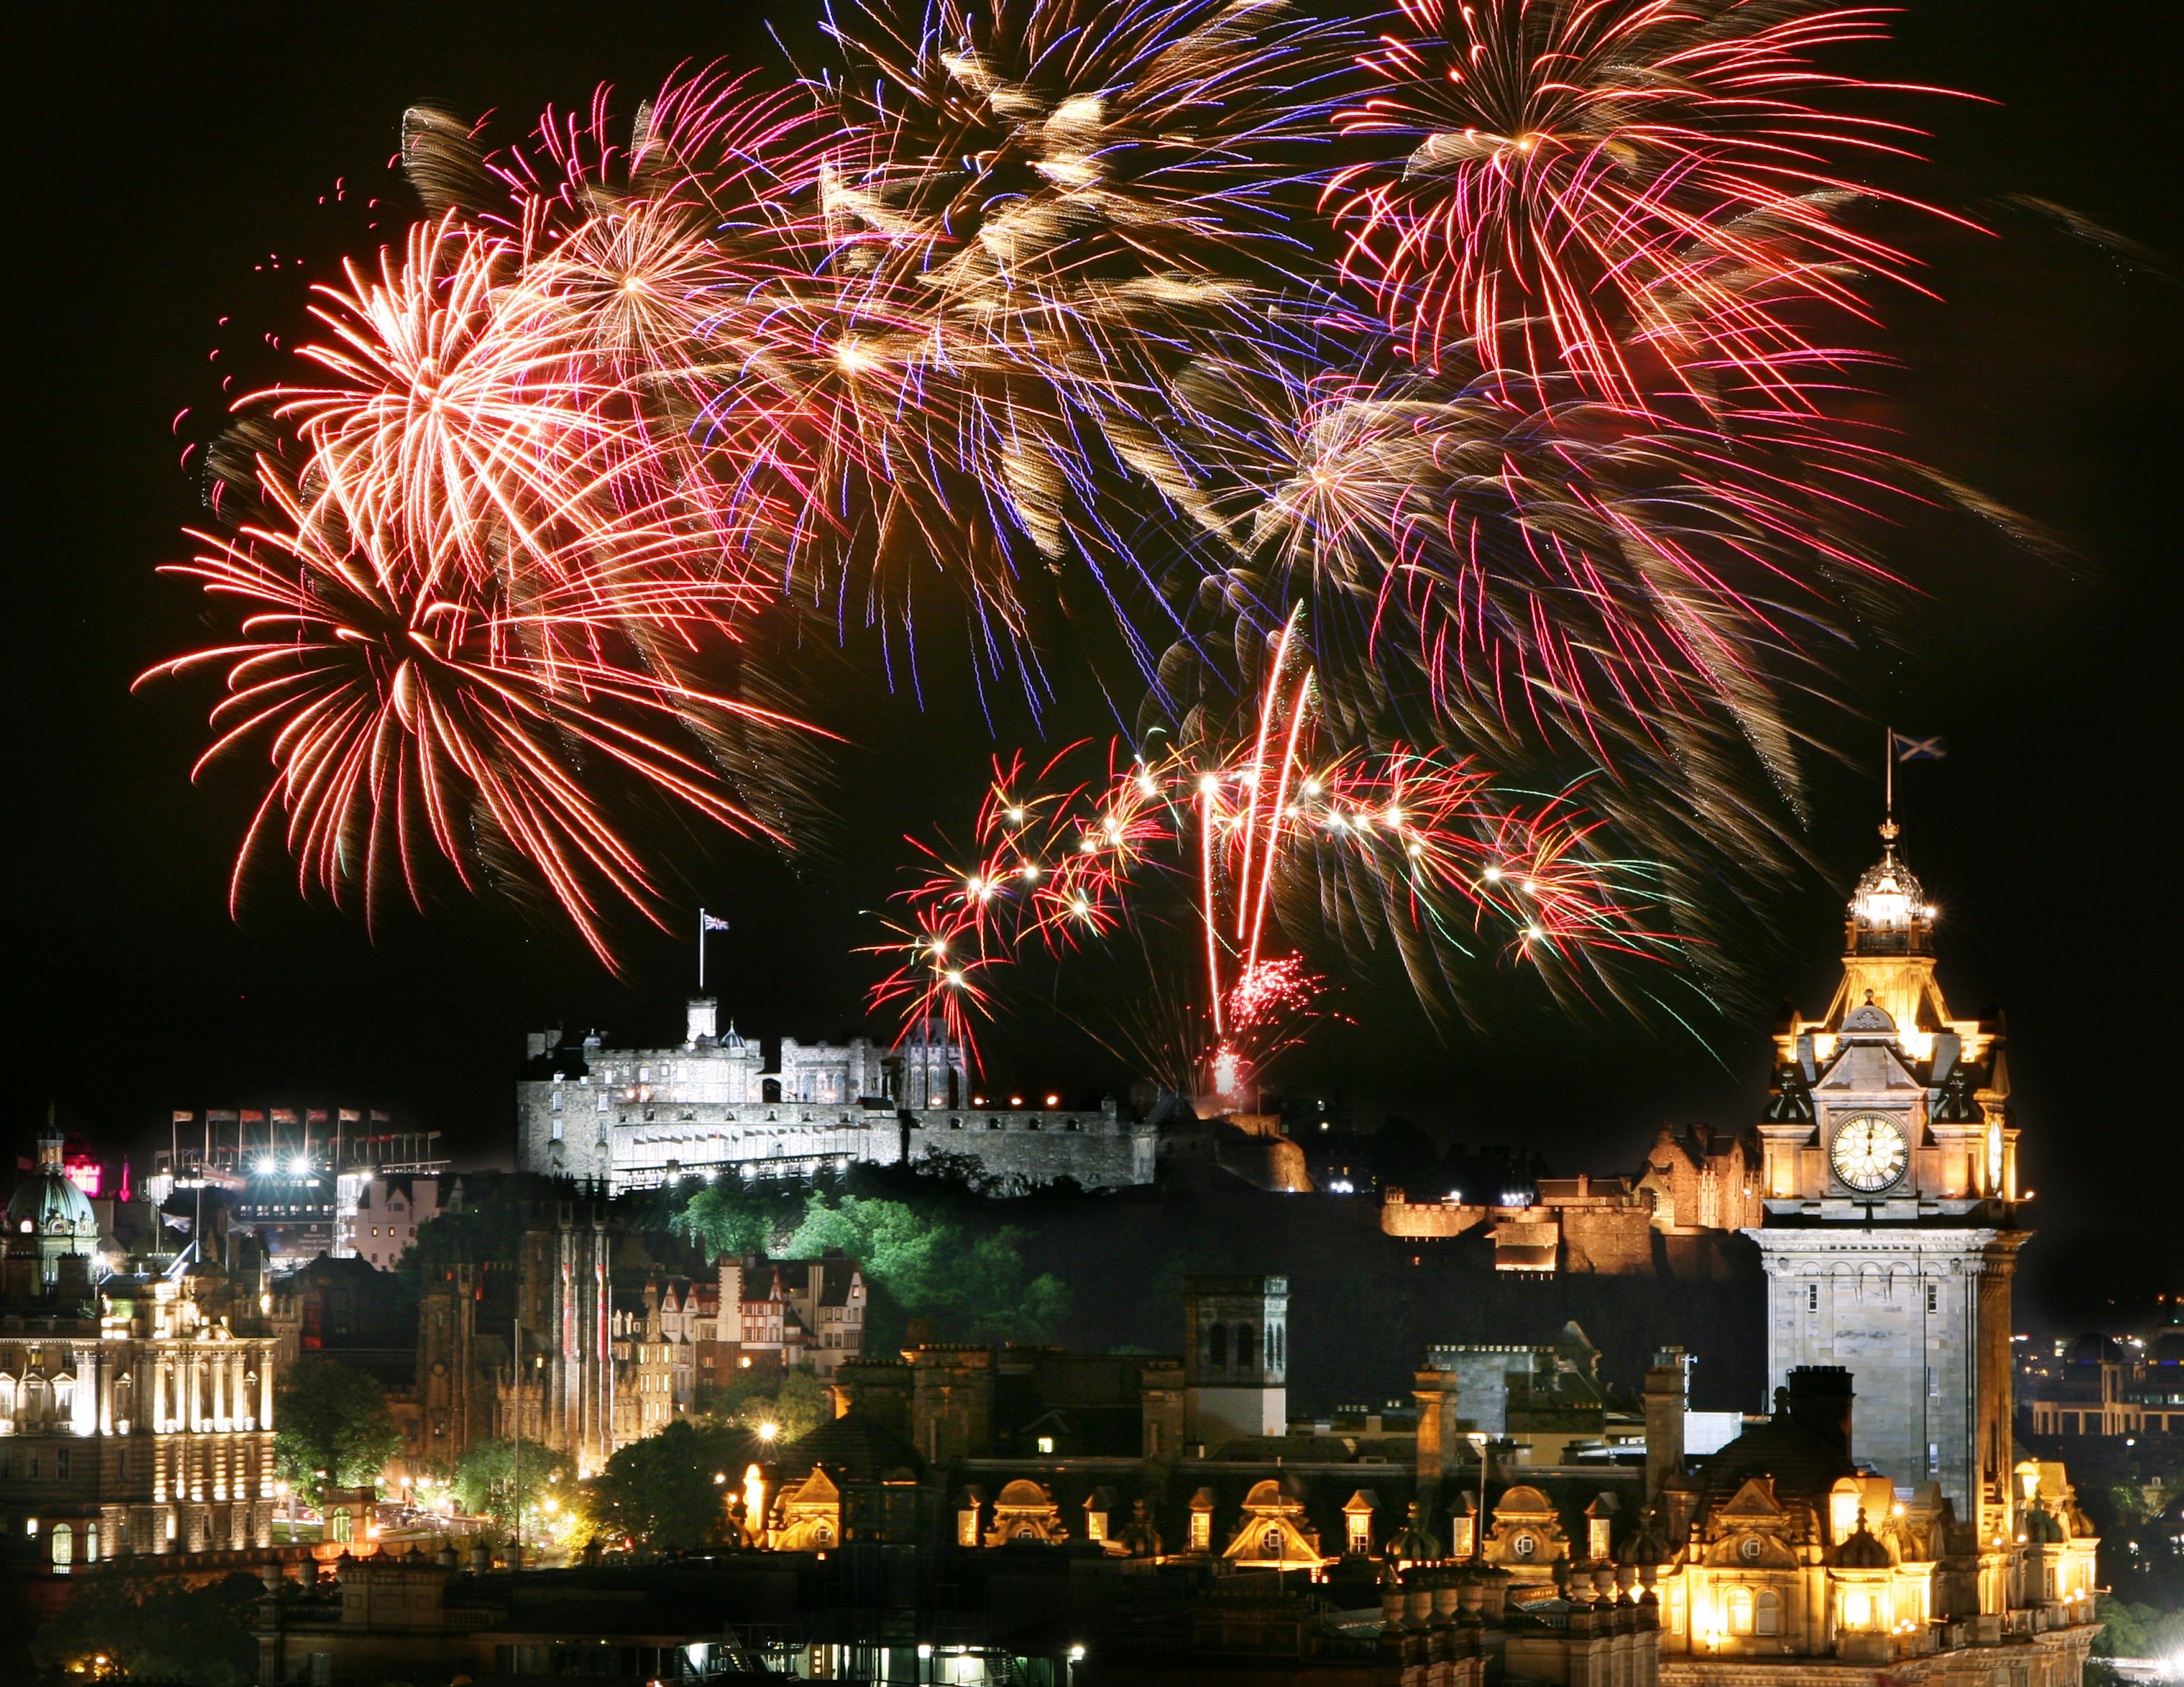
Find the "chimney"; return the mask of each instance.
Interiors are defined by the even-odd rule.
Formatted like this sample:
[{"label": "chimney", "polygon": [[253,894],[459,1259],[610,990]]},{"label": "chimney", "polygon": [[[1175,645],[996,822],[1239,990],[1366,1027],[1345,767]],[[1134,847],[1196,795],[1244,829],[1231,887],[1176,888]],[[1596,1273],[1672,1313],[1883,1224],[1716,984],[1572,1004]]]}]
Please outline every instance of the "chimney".
[{"label": "chimney", "polygon": [[1851,1447],[1853,1397],[1851,1372],[1840,1366],[1802,1366],[1791,1368],[1787,1376],[1787,1408],[1791,1419],[1829,1439],[1847,1454]]},{"label": "chimney", "polygon": [[1684,1417],[1686,1404],[1685,1355],[1680,1347],[1658,1349],[1643,1383],[1646,1434],[1646,1490],[1648,1500],[1657,1499],[1669,1479],[1681,1473],[1684,1457]]},{"label": "chimney", "polygon": [[1442,1478],[1458,1438],[1457,1411],[1458,1398],[1457,1378],[1453,1371],[1428,1367],[1415,1372],[1414,1395],[1418,1408],[1416,1448],[1418,1490],[1423,1497]]},{"label": "chimney", "polygon": [[710,1044],[717,1036],[717,1004],[715,998],[691,998],[688,1004],[687,1044],[694,1047],[703,1041]]}]

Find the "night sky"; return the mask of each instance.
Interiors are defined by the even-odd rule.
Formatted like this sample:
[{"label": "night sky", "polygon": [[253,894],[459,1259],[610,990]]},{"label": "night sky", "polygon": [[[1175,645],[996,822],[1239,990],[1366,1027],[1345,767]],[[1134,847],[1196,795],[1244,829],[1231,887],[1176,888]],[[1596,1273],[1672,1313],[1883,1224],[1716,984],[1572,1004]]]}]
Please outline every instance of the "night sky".
[{"label": "night sky", "polygon": [[[445,1132],[465,1162],[504,1158],[521,1032],[554,1021],[645,1044],[677,1037],[692,944],[626,927],[627,977],[612,979],[552,921],[470,904],[363,923],[301,901],[270,859],[230,921],[226,881],[256,768],[189,783],[208,689],[167,683],[130,694],[136,673],[209,636],[193,588],[153,576],[201,512],[172,419],[220,403],[213,348],[295,323],[306,282],[370,243],[356,200],[400,191],[386,168],[405,104],[528,113],[607,81],[638,90],[679,63],[757,52],[759,10],[694,4],[79,4],[26,13],[14,31],[11,357],[17,426],[4,673],[12,735],[5,1130],[21,1154],[47,1105],[107,1152],[148,1147],[174,1107],[366,1105]],[[1779,905],[1774,949],[1750,960],[1761,995],[1826,999],[1847,884],[1876,853],[1880,723],[1950,738],[1950,759],[1905,772],[1905,855],[1944,910],[1942,978],[1957,1012],[2008,1009],[2026,1184],[2038,1191],[2020,1322],[2071,1327],[2139,1317],[2156,1290],[2182,1290],[2177,779],[2179,284],[2034,220],[1997,212],[1996,231],[1927,241],[1937,306],[1902,294],[1886,302],[1903,370],[1880,377],[1909,450],[2064,533],[2084,565],[2037,561],[1954,521],[1908,524],[1884,540],[1890,558],[1923,588],[1898,647],[1843,652],[1839,710],[1820,722],[1850,763],[1816,762],[1815,875]],[[992,751],[1113,729],[1082,675],[1042,724],[1004,692],[982,715],[956,652],[933,641],[924,710],[883,691],[865,649],[848,652],[822,720],[850,735],[832,849],[793,872],[755,848],[693,837],[661,842],[684,875],[682,924],[701,900],[734,922],[713,954],[722,1008],[749,1030],[815,1038],[849,1030],[876,964],[855,952],[911,855],[901,835],[967,821]],[[1932,103],[1933,193],[1975,206],[2005,192],[2057,202],[2184,265],[2176,176],[2177,9],[2153,0],[2059,8],[2015,0],[1917,0],[1881,69],[1998,101]],[[1364,1096],[1461,1139],[1536,1143],[1559,1170],[1627,1171],[1663,1120],[1750,1121],[1764,1080],[1766,1013],[1710,1031],[1711,1050],[1674,1028],[1557,1016],[1513,996],[1487,1031],[1436,1036],[1414,1011],[1363,988],[1293,1076]],[[994,1086],[1096,1093],[1127,1077],[1058,1022],[1016,1022],[991,1033]]]}]

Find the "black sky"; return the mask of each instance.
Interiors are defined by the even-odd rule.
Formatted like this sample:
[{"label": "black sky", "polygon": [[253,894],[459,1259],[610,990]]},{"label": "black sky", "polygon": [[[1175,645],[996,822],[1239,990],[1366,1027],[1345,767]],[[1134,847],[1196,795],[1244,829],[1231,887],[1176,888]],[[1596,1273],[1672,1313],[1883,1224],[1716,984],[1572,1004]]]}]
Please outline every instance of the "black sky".
[{"label": "black sky", "polygon": [[[203,737],[201,689],[127,690],[134,674],[204,636],[192,592],[152,575],[199,512],[170,421],[218,402],[219,318],[277,329],[293,318],[308,272],[253,265],[363,249],[355,207],[322,208],[335,183],[382,192],[399,112],[419,99],[525,114],[606,81],[640,88],[682,60],[760,55],[761,12],[733,5],[70,3],[20,18],[11,47],[14,220],[8,348],[17,428],[4,677],[11,705],[6,1133],[22,1143],[51,1099],[67,1123],[111,1147],[143,1145],[172,1108],[281,1102],[387,1105],[483,1160],[502,1152],[521,1032],[554,1020],[663,1041],[678,1023],[688,941],[637,938],[618,983],[556,927],[472,909],[381,927],[304,906],[270,872],[230,922],[226,876],[250,801],[243,780],[186,781]],[[1950,522],[1904,528],[1888,544],[1897,565],[1925,587],[1901,650],[1849,652],[1833,741],[1861,765],[1819,769],[1813,848],[1831,869],[1782,904],[1763,978],[1816,1007],[1830,986],[1843,888],[1874,854],[1875,721],[1950,737],[1950,760],[1911,771],[1903,800],[1908,856],[1947,911],[1942,978],[1959,1011],[2008,1009],[2026,1173],[2044,1236],[2027,1257],[2026,1318],[2071,1323],[2131,1315],[2157,1289],[2183,1289],[2178,763],[2180,287],[2030,220],[1997,214],[1998,238],[1964,235],[1928,245],[1942,306],[1892,302],[1906,374],[1886,378],[1912,452],[2064,532],[2088,560],[2081,569],[2032,561]],[[2184,264],[2176,109],[2177,8],[2156,0],[2064,9],[2021,0],[1919,0],[1884,68],[1990,97],[1933,108],[1937,192],[1970,201],[2009,191],[2059,203]],[[843,837],[832,860],[793,874],[752,849],[686,848],[692,894],[734,920],[714,960],[726,1009],[766,1033],[833,1034],[851,1025],[872,966],[853,953],[906,857],[900,834],[967,816],[986,754],[1033,733],[1022,705],[1000,701],[991,733],[940,653],[926,714],[864,678],[845,684]],[[1569,1169],[1625,1167],[1663,1118],[1748,1119],[1763,1071],[1764,1023],[1717,1037],[1719,1061],[1670,1031],[1518,1015],[1485,1037],[1435,1041],[1412,1016],[1359,996],[1359,1027],[1329,1037],[1302,1076],[1358,1085],[1464,1139],[1535,1141]],[[1097,1088],[1112,1074],[1056,1027],[1027,1024],[995,1035],[1002,1083]],[[1048,723],[1068,738],[1110,726],[1087,709]]]}]

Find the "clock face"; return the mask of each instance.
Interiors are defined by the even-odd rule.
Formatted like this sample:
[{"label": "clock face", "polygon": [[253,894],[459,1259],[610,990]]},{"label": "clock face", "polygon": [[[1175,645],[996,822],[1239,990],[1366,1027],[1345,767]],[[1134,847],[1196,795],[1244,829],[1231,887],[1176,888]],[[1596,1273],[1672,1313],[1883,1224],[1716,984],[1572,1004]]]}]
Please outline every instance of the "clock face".
[{"label": "clock face", "polygon": [[1861,1193],[1878,1192],[1897,1182],[1908,1165],[1908,1141],[1903,1127],[1897,1121],[1880,1115],[1859,1115],[1845,1121],[1835,1132],[1830,1151],[1832,1167],[1840,1182]]}]

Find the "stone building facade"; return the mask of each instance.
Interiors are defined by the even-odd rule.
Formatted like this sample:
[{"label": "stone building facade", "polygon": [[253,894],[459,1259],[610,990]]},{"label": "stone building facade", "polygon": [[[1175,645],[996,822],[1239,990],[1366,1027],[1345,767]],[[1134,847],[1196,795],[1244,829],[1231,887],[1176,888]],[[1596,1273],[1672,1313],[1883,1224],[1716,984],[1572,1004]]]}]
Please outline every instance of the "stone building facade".
[{"label": "stone building facade", "polygon": [[771,1071],[759,1045],[719,1025],[716,1001],[702,997],[689,1002],[683,1043],[664,1050],[608,1050],[596,1036],[565,1046],[553,1033],[532,1033],[518,1094],[518,1169],[601,1184],[611,1192],[657,1186],[686,1175],[800,1178],[857,1162],[894,1164],[943,1155],[967,1157],[999,1186],[1025,1189],[1067,1178],[1089,1189],[1151,1183],[1156,1158],[1157,1129],[1124,1115],[1112,1098],[1095,1110],[1034,1105],[971,1094],[961,1046],[938,1040],[914,1040],[891,1050],[861,1038],[844,1044],[804,1044],[786,1038]]},{"label": "stone building facade", "polygon": [[276,1339],[258,1310],[254,1272],[191,1261],[192,1255],[147,1257],[117,1272],[93,1264],[98,1231],[81,1193],[62,1175],[60,1135],[50,1130],[40,1145],[40,1161],[10,1200],[8,1233],[0,1239],[0,1538],[35,1543],[35,1556],[59,1573],[114,1557],[269,1546],[276,1497],[272,1447]]}]

